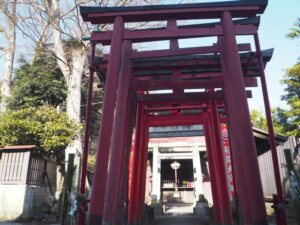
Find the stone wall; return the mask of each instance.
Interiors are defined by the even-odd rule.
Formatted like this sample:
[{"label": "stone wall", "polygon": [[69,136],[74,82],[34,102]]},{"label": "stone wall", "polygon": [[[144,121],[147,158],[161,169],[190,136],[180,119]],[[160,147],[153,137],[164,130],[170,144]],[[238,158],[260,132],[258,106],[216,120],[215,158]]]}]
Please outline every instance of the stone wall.
[{"label": "stone wall", "polygon": [[0,205],[0,220],[2,221],[9,220],[13,220],[15,219],[23,213],[24,204],[25,200],[26,185],[0,185],[0,200],[1,198]]},{"label": "stone wall", "polygon": [[50,194],[49,190],[47,187],[28,185],[0,185],[0,221],[5,221],[16,220],[17,218],[22,220],[26,220],[34,218],[36,212],[40,209],[42,205],[47,204],[46,201],[47,198]]}]

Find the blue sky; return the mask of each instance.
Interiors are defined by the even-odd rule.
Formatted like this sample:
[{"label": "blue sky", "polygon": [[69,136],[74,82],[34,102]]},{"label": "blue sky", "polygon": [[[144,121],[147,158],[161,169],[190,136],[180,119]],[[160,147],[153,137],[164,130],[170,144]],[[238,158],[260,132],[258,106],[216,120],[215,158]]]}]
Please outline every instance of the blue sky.
[{"label": "blue sky", "polygon": [[[297,17],[300,17],[300,0],[289,0],[285,1],[279,0],[269,0],[268,6],[265,12],[261,17],[261,24],[259,28],[259,33],[261,44],[261,48],[264,49],[275,48],[272,60],[267,64],[266,71],[267,82],[271,106],[274,107],[279,106],[285,108],[285,102],[281,101],[281,97],[284,93],[284,88],[280,83],[280,81],[283,77],[285,73],[285,69],[292,67],[297,61],[297,59],[300,55],[300,39],[293,40],[286,38],[286,35],[295,22]],[[253,88],[253,98],[248,100],[250,109],[257,109],[261,111],[264,111],[262,96],[261,92],[260,88]],[[30,44],[26,42],[21,43],[20,40],[23,40],[19,32],[17,47],[20,50],[17,55],[18,57],[22,51],[26,56],[29,56],[27,50]],[[180,47],[188,46],[192,43],[189,39],[181,42]],[[217,0],[196,0],[198,1],[188,0],[188,2],[212,2]],[[249,41],[249,38],[238,38],[239,43],[244,43]],[[0,57],[0,68],[3,67],[3,63],[4,57]],[[2,45],[3,39],[0,37],[0,41]],[[0,77],[2,77],[2,72],[0,69]]]},{"label": "blue sky", "polygon": [[[265,70],[270,101],[271,107],[278,107],[287,108],[285,102],[281,101],[281,97],[284,93],[284,86],[279,82],[283,79],[286,69],[292,67],[300,56],[300,39],[291,40],[285,36],[293,26],[296,21],[297,17],[300,17],[300,0],[269,0],[268,5],[263,15],[261,15],[261,21],[259,31],[260,43],[262,50],[267,49],[274,48],[273,56],[271,60],[267,65]],[[260,85],[258,88],[252,88],[253,98],[248,100],[250,110],[255,109],[264,112],[264,107],[263,98]],[[251,43],[253,49],[255,49],[252,42],[253,38],[245,37],[238,37],[237,39],[239,43]],[[185,2],[194,3],[223,1],[225,0],[188,0]],[[190,46],[190,42],[187,39],[186,43],[186,47]]]},{"label": "blue sky", "polygon": [[[284,86],[280,82],[285,73],[285,69],[289,68],[296,64],[297,60],[300,55],[300,39],[291,40],[285,36],[296,21],[296,17],[300,17],[300,0],[294,0],[282,1],[280,0],[269,0],[268,6],[265,12],[261,17],[261,24],[259,28],[259,35],[262,49],[274,48],[274,53],[272,58],[265,70],[266,74],[269,96],[272,108],[278,106],[285,108],[286,106],[285,102],[281,101],[281,97],[284,93]],[[263,102],[260,88],[255,88],[253,91],[253,99],[249,100],[249,105],[250,109],[257,109],[263,111]]]}]

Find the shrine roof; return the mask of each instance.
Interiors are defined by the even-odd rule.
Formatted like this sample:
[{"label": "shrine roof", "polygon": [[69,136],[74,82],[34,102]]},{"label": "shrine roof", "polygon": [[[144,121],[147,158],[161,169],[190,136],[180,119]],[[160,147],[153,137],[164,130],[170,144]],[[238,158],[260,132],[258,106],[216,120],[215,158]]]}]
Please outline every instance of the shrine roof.
[{"label": "shrine roof", "polygon": [[[268,131],[255,127],[253,127],[253,133],[255,140],[258,156],[270,150],[271,148],[270,144]],[[288,138],[278,134],[275,134],[276,145],[283,145],[288,139]]]},{"label": "shrine roof", "polygon": [[[175,143],[181,142],[183,143],[191,141],[191,142],[195,142],[195,139],[198,139],[198,143],[199,142],[205,142],[203,134],[203,128],[198,125],[198,129],[184,130],[180,128],[185,126],[178,126],[177,129],[179,130],[174,130],[166,132],[160,131],[162,132],[152,131],[150,129],[150,144],[166,143],[170,144],[168,143],[177,142]],[[257,151],[257,154],[260,155],[270,150],[270,146],[268,132],[259,128],[255,127],[252,127],[254,137]],[[283,145],[288,139],[289,138],[276,134],[275,133],[276,146],[281,145]],[[164,129],[166,129],[165,126]],[[189,126],[192,127],[194,126]]]},{"label": "shrine roof", "polygon": [[4,146],[0,147],[0,153],[3,152],[21,152],[34,151],[34,150],[36,147],[36,145],[16,145],[12,146]]},{"label": "shrine roof", "polygon": [[[199,69],[203,69],[211,72],[214,68],[219,69],[221,65],[220,62],[220,54],[204,54],[200,55],[194,54],[192,55],[175,56],[169,57],[143,58],[137,59],[133,59],[132,63],[136,71],[139,68],[148,68],[152,67],[156,70],[162,70],[163,68],[170,69],[175,66],[185,65],[186,69],[190,67]],[[263,60],[265,66],[268,61],[269,62],[272,57],[274,49],[268,49],[262,51]],[[95,57],[95,64],[101,64],[103,69],[103,65],[107,65],[107,61],[100,57]],[[243,52],[239,54],[241,59],[246,59],[251,57],[252,52]],[[205,61],[205,63],[201,63],[201,61]],[[255,65],[257,63],[254,61]],[[198,70],[194,72],[199,72]]]},{"label": "shrine roof", "polygon": [[[250,25],[250,24],[255,26],[258,27],[260,23],[260,16],[256,16],[256,17],[244,19],[237,19],[233,20],[233,24],[236,25]],[[208,23],[198,24],[186,25],[182,25],[178,26],[179,29],[184,28],[201,28],[212,27],[222,24],[219,22],[216,22],[212,23]]]},{"label": "shrine roof", "polygon": [[[194,54],[192,55],[179,56],[165,57],[147,58],[134,59],[133,62],[147,62],[160,61],[158,62],[165,61],[169,61],[186,60],[191,60],[210,59],[219,59],[221,55],[217,54],[205,54],[197,55],[199,54]],[[273,54],[274,49],[273,48],[271,49],[262,50],[262,55],[264,59],[265,62],[270,61],[271,58]],[[242,58],[248,57],[252,54],[249,52],[243,52],[239,54],[241,59]]]}]

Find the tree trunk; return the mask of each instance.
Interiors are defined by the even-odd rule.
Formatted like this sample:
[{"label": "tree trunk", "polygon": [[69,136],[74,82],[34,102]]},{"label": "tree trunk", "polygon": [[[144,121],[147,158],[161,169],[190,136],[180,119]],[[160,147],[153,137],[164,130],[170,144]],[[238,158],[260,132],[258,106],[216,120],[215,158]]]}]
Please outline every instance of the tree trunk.
[{"label": "tree trunk", "polygon": [[86,57],[86,53],[84,49],[74,49],[72,52],[72,66],[70,75],[66,77],[66,81],[68,90],[67,99],[67,113],[71,119],[75,120],[78,125],[81,121],[80,122],[81,90],[81,83],[83,70]]},{"label": "tree trunk", "polygon": [[8,97],[10,96],[11,92],[12,75],[13,69],[14,58],[15,54],[16,36],[15,22],[16,16],[16,2],[12,2],[14,3],[11,3],[10,17],[7,15],[5,15],[7,21],[8,27],[8,32],[5,32],[5,35],[4,35],[7,40],[8,44],[8,46],[5,50],[5,61],[3,77],[1,88],[1,98],[2,98],[0,106],[0,111],[2,112],[6,110],[7,98]]},{"label": "tree trunk", "polygon": [[[81,92],[81,86],[82,74],[86,57],[87,57],[86,51],[84,47],[80,48],[70,49],[71,52],[72,50],[71,61],[68,61],[61,36],[60,27],[59,28],[60,18],[60,11],[59,4],[58,0],[52,0],[52,16],[52,22],[54,42],[54,51],[56,55],[58,64],[66,80],[67,88],[68,92],[67,97],[67,113],[70,119],[73,119],[76,123],[80,124]],[[67,148],[65,152],[65,158],[67,161],[69,153],[75,153],[75,156],[79,156],[82,151],[82,143],[80,133],[78,134],[73,142]],[[75,180],[79,182],[79,175],[80,157],[75,157],[75,164],[77,167],[77,171]]]},{"label": "tree trunk", "polygon": [[[67,95],[67,113],[71,119],[75,120],[80,125],[81,99],[81,83],[83,70],[86,57],[86,51],[83,49],[76,49],[72,51],[72,73],[66,77],[67,83],[68,94]],[[80,157],[77,157],[79,153],[80,156],[82,152],[82,141],[81,136],[82,135],[78,134],[74,141],[67,148],[65,154],[66,160],[69,153],[74,153],[76,157],[75,158],[75,164],[77,167],[78,171],[75,175],[75,180],[79,182],[80,171],[79,171],[80,161]]]},{"label": "tree trunk", "polygon": [[5,52],[5,61],[3,77],[1,88],[1,95],[2,99],[0,108],[1,112],[5,111],[6,109],[7,97],[9,97],[11,93],[11,89],[12,77],[13,66],[15,51],[15,42],[13,37],[12,40],[13,41],[9,41],[9,45]]}]

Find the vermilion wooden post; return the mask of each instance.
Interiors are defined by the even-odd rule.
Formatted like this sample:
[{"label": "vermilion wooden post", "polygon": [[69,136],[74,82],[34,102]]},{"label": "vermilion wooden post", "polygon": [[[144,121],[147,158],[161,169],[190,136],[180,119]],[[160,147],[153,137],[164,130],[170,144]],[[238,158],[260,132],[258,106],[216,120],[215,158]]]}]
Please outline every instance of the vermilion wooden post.
[{"label": "vermilion wooden post", "polygon": [[100,129],[96,163],[95,171],[92,190],[91,203],[89,213],[89,225],[101,224],[103,213],[104,202],[105,188],[106,188],[107,170],[111,138],[113,123],[115,106],[116,98],[116,91],[118,84],[118,78],[120,67],[122,36],[124,25],[123,17],[117,16],[114,23],[114,28],[112,37],[111,48],[109,58],[109,62],[107,75],[103,105],[103,110]]},{"label": "vermilion wooden post", "polygon": [[142,149],[142,155],[140,169],[141,171],[139,189],[139,203],[138,207],[139,211],[137,212],[138,218],[138,224],[142,224],[143,220],[144,211],[145,197],[146,177],[147,162],[148,156],[148,150],[149,132],[149,128],[147,122],[147,116],[145,112],[144,121],[144,128],[143,133],[142,146],[141,151]]},{"label": "vermilion wooden post", "polygon": [[136,137],[137,139],[136,129],[135,132],[133,134],[132,143],[130,151],[130,157],[128,173],[129,173],[128,182],[128,211],[127,220],[128,224],[133,224],[134,218],[133,219],[134,212],[135,203],[134,205],[135,198],[135,194],[136,190],[135,189],[137,181],[137,176],[136,178],[137,170],[137,166],[134,164],[138,164],[138,162],[137,158],[140,151],[137,150],[136,145]]},{"label": "vermilion wooden post", "polygon": [[126,144],[127,131],[127,113],[130,106],[130,101],[129,103],[130,95],[129,91],[131,64],[130,66],[131,59],[130,55],[131,51],[131,44],[129,41],[125,41],[123,46],[121,67],[119,80],[118,87],[116,108],[114,125],[113,127],[111,149],[109,158],[109,162],[107,182],[105,196],[105,203],[103,213],[103,219],[102,224],[106,224],[115,225],[118,219],[122,215],[118,215],[119,209],[124,206],[120,202],[120,197],[124,157]]},{"label": "vermilion wooden post", "polygon": [[137,111],[136,120],[134,144],[131,149],[129,177],[128,200],[129,200],[128,213],[128,224],[137,224],[138,220],[137,216],[138,206],[139,192],[138,192],[140,185],[139,187],[141,176],[140,164],[142,157],[142,138],[143,138],[142,134],[144,129],[143,130],[144,116],[144,103],[140,102],[139,102],[137,106]]},{"label": "vermilion wooden post", "polygon": [[140,156],[138,164],[138,172],[136,192],[137,192],[136,195],[137,195],[135,205],[136,203],[134,214],[134,219],[136,222],[136,224],[142,224],[142,211],[141,207],[143,208],[141,205],[141,200],[143,185],[143,180],[145,179],[143,167],[145,163],[144,161],[145,155],[144,147],[145,145],[145,131],[146,127],[145,118],[146,115],[144,110],[145,106],[143,106],[143,114],[141,127],[140,134],[139,134],[141,137],[138,148],[138,151],[140,151]]},{"label": "vermilion wooden post", "polygon": [[[173,30],[177,30],[178,29],[176,20],[175,19],[171,19],[167,21],[167,29],[171,31]],[[179,49],[179,44],[178,39],[171,39],[170,42],[170,49]],[[172,79],[175,80],[180,80],[180,73],[181,73],[179,69],[174,69],[176,70],[172,70]],[[173,90],[173,93],[183,93],[183,90],[180,90],[176,89],[178,90]],[[175,114],[179,111],[172,111],[173,114]]]},{"label": "vermilion wooden post", "polygon": [[[93,85],[95,66],[95,51],[96,43],[92,41],[91,46],[91,47],[90,70],[88,88],[88,94],[86,110],[85,132],[84,141],[84,145],[82,161],[80,189],[80,193],[84,195],[85,194],[86,182],[86,174],[87,164],[88,152],[90,133],[91,117],[92,103],[93,89]],[[85,223],[85,219],[84,214],[81,209],[78,214],[78,219],[77,224],[80,225],[84,225]],[[84,204],[82,208],[86,207],[85,203],[82,204]]]},{"label": "vermilion wooden post", "polygon": [[211,113],[207,112],[203,112],[203,120],[205,139],[208,158],[208,163],[211,182],[211,185],[213,201],[215,217],[215,224],[224,224],[223,221],[224,215],[221,207],[222,203],[222,200],[220,195],[222,190],[220,188],[220,182],[219,184],[220,179],[219,174],[217,170],[217,162],[215,148],[216,148],[214,139],[213,135],[214,135],[212,127]]},{"label": "vermilion wooden post", "polygon": [[223,148],[223,144],[220,131],[220,126],[219,117],[217,109],[217,105],[215,100],[209,100],[212,119],[212,130],[214,135],[215,145],[214,153],[215,155],[217,171],[219,173],[218,177],[220,180],[218,181],[220,193],[220,197],[221,203],[220,207],[222,211],[223,217],[223,224],[230,225],[228,224],[233,224],[232,210],[231,209],[229,193],[227,180],[226,176],[225,157],[224,151]]},{"label": "vermilion wooden post", "polygon": [[[121,207],[119,207],[119,218],[117,222],[117,224],[127,221],[128,215],[128,193],[129,175],[130,165],[129,165],[131,149],[132,144],[133,140],[133,132],[136,116],[135,118],[136,112],[136,100],[135,95],[132,91],[130,94],[130,105],[126,116],[128,119],[126,126],[127,134],[125,138],[126,142],[122,171],[121,190],[120,195],[121,193],[120,203]],[[121,206],[124,205],[124,207]]]},{"label": "vermilion wooden post", "polygon": [[[243,224],[258,224],[262,225],[267,224],[266,214],[263,194],[256,152],[248,106],[240,60],[234,30],[231,14],[229,11],[225,11],[222,16],[221,23],[223,30],[224,44],[223,46],[224,54],[222,59],[225,67],[223,79],[224,79],[225,100],[229,122],[229,126],[234,155],[238,152],[239,158],[235,158],[236,163],[238,161],[242,162],[246,183],[242,185],[241,176],[238,176],[239,182],[238,191],[243,186],[247,185],[248,191],[245,193],[241,193],[240,201],[243,201],[246,196],[250,210],[250,218],[245,219]],[[243,218],[248,217],[243,211]],[[241,169],[239,166],[236,171]],[[241,203],[245,206],[246,204]]]},{"label": "vermilion wooden post", "polygon": [[[233,101],[227,101],[226,105],[227,113],[227,123],[229,128],[228,130],[230,142],[231,149],[231,156],[233,160],[233,168],[235,172],[237,196],[238,198],[238,205],[241,207],[235,207],[241,209],[242,215],[240,213],[237,218],[244,221],[239,221],[239,224],[250,224],[250,220],[251,216],[250,207],[248,203],[248,187],[246,184],[246,178],[244,170],[244,165],[243,161],[242,151],[235,151],[232,149],[238,149],[240,144],[236,141],[232,141],[231,137],[238,134],[237,128],[236,130],[237,125],[232,124],[240,122],[233,117],[234,116],[229,117],[229,109],[236,106]],[[226,61],[226,57],[224,53],[224,38],[219,36],[218,41],[221,51],[221,62],[223,74],[227,74]],[[230,92],[231,91],[226,91],[226,89],[232,89],[231,82],[227,82],[225,87],[225,101],[227,99],[234,98],[234,93]],[[232,120],[230,123],[230,118]]]},{"label": "vermilion wooden post", "polygon": [[[262,56],[260,45],[259,41],[258,34],[255,34],[254,37],[256,49],[256,53],[258,57],[258,64],[260,72],[261,83],[264,101],[266,115],[268,127],[269,139],[271,147],[272,159],[274,171],[276,187],[278,199],[278,203],[281,205],[286,205],[282,189],[280,173],[279,164],[276,147],[276,143],[274,131],[273,126],[272,118],[268,93],[266,81]],[[280,221],[280,225],[286,225],[287,223],[285,211],[285,207],[278,207],[278,213],[279,213],[278,217]]]}]

